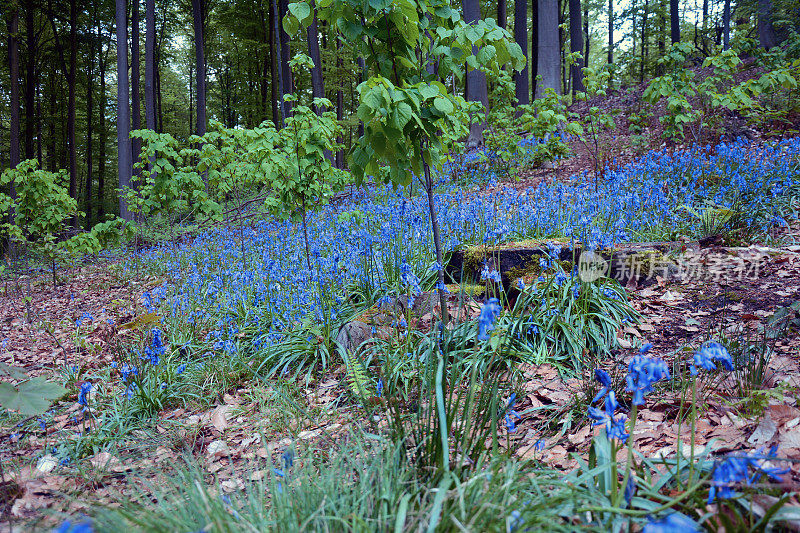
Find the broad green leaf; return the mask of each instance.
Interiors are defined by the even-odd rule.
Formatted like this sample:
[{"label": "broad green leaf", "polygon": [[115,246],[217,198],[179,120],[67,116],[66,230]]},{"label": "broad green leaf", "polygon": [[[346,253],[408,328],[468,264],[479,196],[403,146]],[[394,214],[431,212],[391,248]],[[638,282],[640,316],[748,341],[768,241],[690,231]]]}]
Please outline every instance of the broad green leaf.
[{"label": "broad green leaf", "polygon": [[44,413],[50,406],[53,400],[57,399],[66,393],[66,389],[60,385],[46,381],[44,377],[40,376],[22,383],[16,388],[8,383],[0,383],[0,405],[7,410],[16,411],[25,416],[30,416]]}]

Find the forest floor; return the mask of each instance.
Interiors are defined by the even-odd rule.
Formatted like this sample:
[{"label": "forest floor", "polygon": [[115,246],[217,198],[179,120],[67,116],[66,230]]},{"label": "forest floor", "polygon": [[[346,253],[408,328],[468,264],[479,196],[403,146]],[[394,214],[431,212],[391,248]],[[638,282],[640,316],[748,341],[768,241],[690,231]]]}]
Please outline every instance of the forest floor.
[{"label": "forest floor", "polygon": [[[247,382],[221,393],[215,405],[205,409],[179,408],[160,412],[157,418],[124,438],[116,454],[100,451],[77,463],[60,465],[53,454],[53,445],[97,426],[94,418],[77,403],[77,392],[58,406],[50,423],[39,430],[0,427],[0,463],[5,481],[0,486],[0,520],[17,530],[54,524],[46,510],[74,514],[100,503],[112,504],[139,491],[143,483],[154,483],[184,456],[193,455],[207,472],[215,475],[222,493],[238,490],[246,480],[261,479],[269,468],[263,459],[280,454],[287,446],[304,447],[347,438],[349,424],[364,419],[364,413],[349,397],[343,366],[322,381],[295,387],[314,417],[313,425],[285,412],[267,384]],[[680,281],[664,280],[654,273],[649,283],[625,287],[634,306],[642,315],[641,323],[618,332],[622,348],[607,369],[616,380],[624,373],[623,364],[643,342],[653,343],[653,351],[670,363],[686,356],[683,347],[696,347],[714,335],[775,349],[760,376],[731,375],[697,392],[705,401],[694,427],[694,443],[714,453],[779,444],[781,456],[794,460],[784,482],[786,492],[800,490],[800,341],[796,326],[769,338],[778,321],[800,321],[797,309],[788,307],[800,300],[800,226],[796,221],[770,241],[731,246],[706,241],[691,259],[692,275]],[[76,364],[89,369],[108,366],[127,333],[117,327],[146,313],[141,300],[142,292],[162,284],[162,280],[139,273],[123,272],[120,265],[107,261],[87,264],[59,272],[60,284],[54,288],[46,275],[20,282],[9,280],[0,288],[0,361],[39,376]],[[554,367],[546,365],[524,367],[526,396],[515,407],[522,417],[515,432],[502,441],[521,457],[532,457],[565,471],[578,465],[576,457],[586,457],[593,435],[600,431],[585,418],[572,418],[572,408],[588,380],[578,377],[563,379]],[[692,428],[681,422],[691,404],[676,387],[642,409],[633,436],[637,449],[645,455],[674,455],[676,438],[689,450]],[[558,176],[570,176],[593,167],[589,152],[576,145],[577,156],[558,169]],[[557,178],[554,169],[528,172],[519,185]],[[758,380],[758,394],[738,394],[739,381]],[[619,165],[638,156],[637,152],[616,152]],[[533,446],[542,437],[548,443],[542,452]]]}]

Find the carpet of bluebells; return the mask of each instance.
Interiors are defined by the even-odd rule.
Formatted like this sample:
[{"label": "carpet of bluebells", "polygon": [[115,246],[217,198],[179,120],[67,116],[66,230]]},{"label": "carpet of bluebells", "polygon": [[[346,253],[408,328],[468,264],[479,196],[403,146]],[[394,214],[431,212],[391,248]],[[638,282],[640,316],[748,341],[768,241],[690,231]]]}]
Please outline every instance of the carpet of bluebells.
[{"label": "carpet of bluebells", "polygon": [[[337,320],[337,306],[349,286],[368,282],[375,288],[396,282],[401,263],[409,263],[422,280],[434,267],[426,201],[423,196],[390,187],[361,188],[345,199],[308,216],[313,272],[305,268],[305,247],[300,224],[266,218],[245,229],[220,227],[199,236],[189,245],[156,247],[135,259],[168,276],[172,283],[145,294],[144,303],[210,332],[216,350],[235,354],[240,331],[246,327],[256,347],[280,337],[282,333],[305,318],[320,322]],[[464,244],[494,244],[515,239],[552,238],[585,242],[589,248],[608,248],[625,241],[664,240],[675,237],[676,227],[685,236],[701,232],[702,218],[687,216],[684,207],[736,207],[747,216],[746,225],[763,227],[785,223],[784,214],[774,210],[773,200],[797,183],[800,140],[795,139],[760,148],[756,154],[747,143],[720,144],[709,156],[706,150],[676,152],[655,151],[627,166],[606,172],[604,181],[596,185],[579,176],[575,184],[543,184],[524,190],[494,187],[488,193],[469,193],[447,179],[447,172],[442,172],[435,201],[445,250]],[[473,176],[484,174],[472,167]]]}]

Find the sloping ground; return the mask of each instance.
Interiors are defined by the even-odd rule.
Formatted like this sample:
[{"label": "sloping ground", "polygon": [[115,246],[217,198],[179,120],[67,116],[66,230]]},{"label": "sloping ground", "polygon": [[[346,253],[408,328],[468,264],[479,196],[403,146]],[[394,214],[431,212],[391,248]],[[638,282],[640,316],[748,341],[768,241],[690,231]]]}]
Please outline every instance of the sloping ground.
[{"label": "sloping ground", "polygon": [[[7,437],[0,442],[0,461],[21,490],[7,492],[3,502],[14,521],[37,519],[46,508],[78,512],[87,508],[85,503],[68,503],[64,495],[107,503],[133,491],[143,478],[156,481],[174,465],[182,452],[193,454],[205,471],[216,476],[223,492],[238,490],[245,478],[257,479],[268,470],[264,459],[279,455],[293,440],[298,448],[346,437],[349,424],[364,422],[364,413],[352,401],[341,366],[320,382],[296,386],[311,417],[301,421],[290,415],[269,388],[257,383],[246,383],[221,393],[221,401],[207,409],[170,408],[123,439],[121,453],[95,452],[77,464],[57,464],[53,446],[99,428],[90,411],[87,415],[76,402],[77,391],[59,404],[47,426],[3,427]],[[795,226],[772,247],[748,248],[709,246],[684,262],[689,275],[684,282],[659,280],[645,287],[629,286],[629,296],[645,318],[642,324],[619,333],[625,346],[607,366],[616,380],[624,374],[624,365],[642,342],[653,342],[652,353],[678,365],[685,364],[702,341],[723,333],[732,337],[742,333],[755,342],[777,309],[800,299],[800,259],[794,246],[800,237],[800,228]],[[31,302],[33,325],[25,323],[26,302],[12,286],[1,304],[3,335],[9,339],[2,361],[24,366],[34,373],[46,373],[56,365],[78,361],[90,370],[108,367],[121,335],[119,325],[146,312],[140,296],[162,282],[117,266],[96,265],[71,274],[66,284],[52,290],[44,281],[34,284]],[[774,342],[776,353],[755,395],[736,396],[733,384],[699,384],[702,409],[695,433],[696,443],[720,451],[780,444],[780,455],[800,458],[800,414],[796,402],[800,343],[796,327]],[[523,419],[509,439],[516,455],[536,458],[563,469],[576,465],[572,452],[584,454],[595,431],[584,414],[587,398],[592,398],[591,379],[562,379],[552,367],[526,367],[528,397],[516,407]],[[196,310],[182,300],[192,291],[203,296],[206,305],[235,306],[251,288],[270,281],[271,271],[265,267],[255,281],[238,272],[239,232],[221,233],[223,238],[203,237],[210,251],[182,249],[195,262],[188,267],[175,258],[175,249],[154,250],[148,260],[170,262],[167,273],[178,288],[175,300],[163,302],[178,318]],[[674,453],[674,437],[680,435],[687,443],[689,428],[678,423],[681,406],[688,408],[675,391],[666,388],[649,398],[633,437],[642,453]],[[253,227],[254,240],[246,245],[294,266],[295,271],[283,270],[279,281],[287,286],[283,298],[295,307],[308,296],[301,285],[309,280],[295,270],[301,256],[286,243],[300,246],[299,235],[287,225]],[[516,193],[484,204],[450,191],[440,214],[453,229],[452,240],[462,239],[475,219],[464,215],[471,209],[484,216],[492,202],[521,209]],[[338,273],[353,268],[370,228],[326,234],[333,210],[312,221],[312,231],[341,254]],[[407,222],[410,241],[426,227],[419,213],[403,201],[364,215],[376,217],[381,232],[389,221]],[[654,203],[640,203],[634,215],[658,223],[652,212],[662,199],[659,187],[645,190],[656,196]],[[570,191],[572,203],[562,207],[575,210],[592,206],[593,196]],[[206,282],[199,273],[212,268],[223,269],[230,283],[218,277]],[[339,207],[352,212],[366,207],[366,198]],[[393,217],[399,204],[408,209],[406,219]],[[547,442],[544,451],[535,451],[532,445],[542,438]],[[786,487],[798,482],[796,465]]]}]

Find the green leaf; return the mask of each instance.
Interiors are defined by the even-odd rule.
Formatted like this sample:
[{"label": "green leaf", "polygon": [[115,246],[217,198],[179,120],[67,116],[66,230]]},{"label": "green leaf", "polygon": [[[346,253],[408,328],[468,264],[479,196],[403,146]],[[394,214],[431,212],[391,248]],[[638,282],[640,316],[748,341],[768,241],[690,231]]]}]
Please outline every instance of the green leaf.
[{"label": "green leaf", "polygon": [[20,380],[28,379],[28,376],[24,369],[13,367],[4,363],[0,363],[0,372],[4,373],[13,379]]},{"label": "green leaf", "polygon": [[436,97],[433,103],[434,107],[441,112],[446,115],[451,113],[455,110],[452,103],[449,99],[442,97]]},{"label": "green leaf", "polygon": [[45,412],[50,406],[53,400],[61,397],[66,393],[66,389],[60,385],[46,381],[44,377],[40,376],[22,383],[16,388],[8,383],[0,383],[0,405],[7,410],[17,411],[24,416],[38,415]]}]

